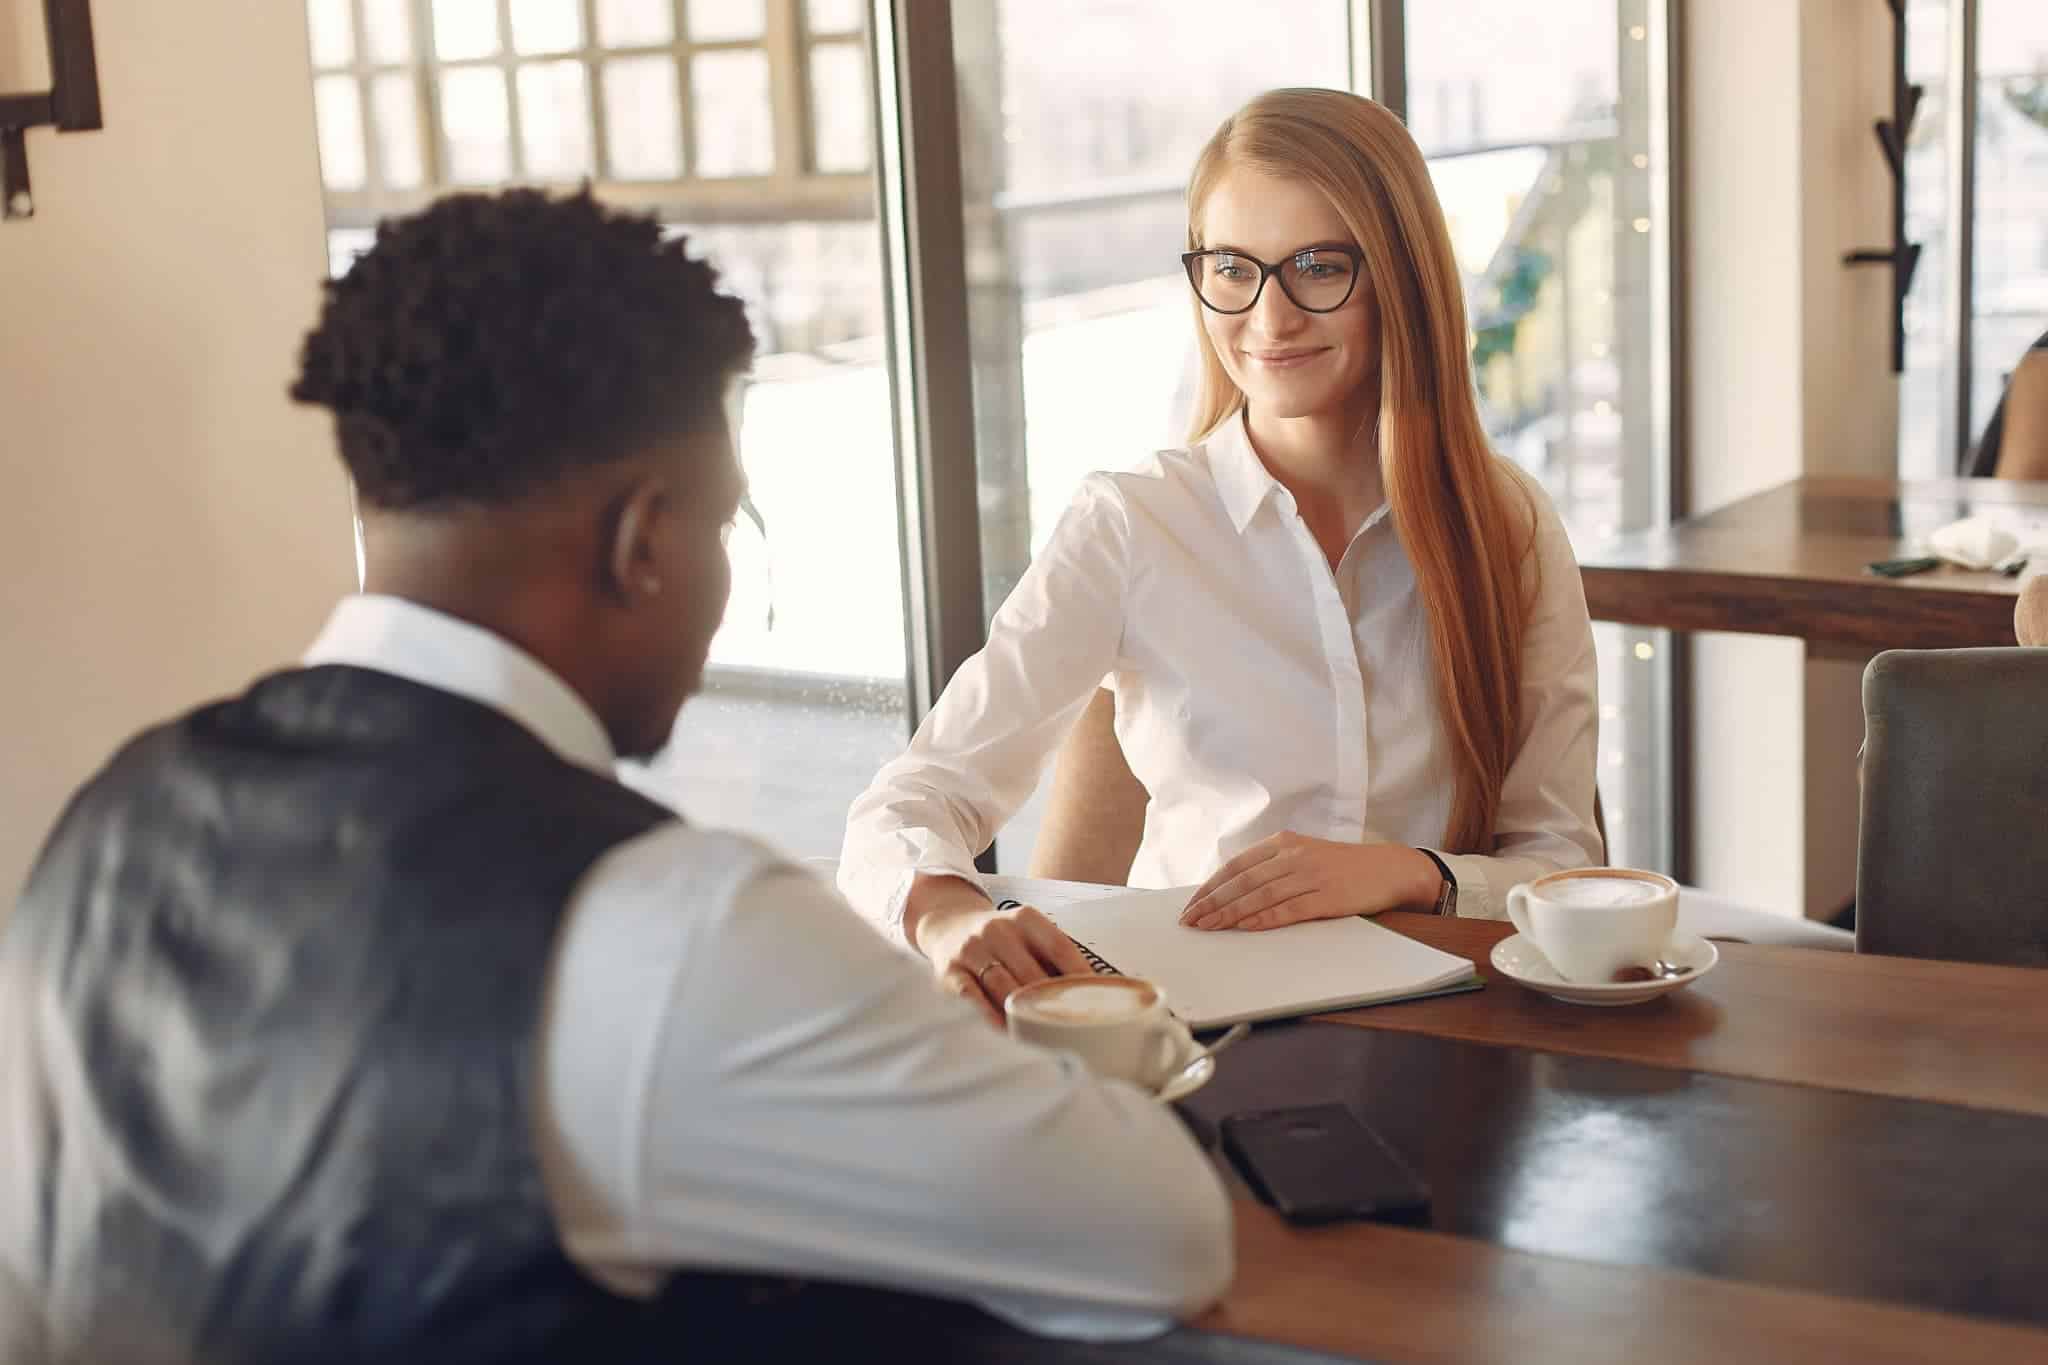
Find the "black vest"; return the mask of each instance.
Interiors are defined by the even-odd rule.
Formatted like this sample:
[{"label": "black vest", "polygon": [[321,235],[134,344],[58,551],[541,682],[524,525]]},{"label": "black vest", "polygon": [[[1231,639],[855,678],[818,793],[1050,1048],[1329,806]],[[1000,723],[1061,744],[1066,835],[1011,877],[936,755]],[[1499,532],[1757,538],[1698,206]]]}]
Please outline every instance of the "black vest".
[{"label": "black vest", "polygon": [[562,1255],[534,1153],[535,1036],[552,942],[571,889],[604,852],[675,817],[659,805],[557,756],[528,731],[485,706],[370,670],[325,666],[275,675],[243,695],[141,736],[73,800],[42,854],[0,945],[0,1028],[41,1027],[37,1217],[0,1233],[6,1256],[29,1268],[57,1356],[96,1363],[623,1358],[658,1315],[599,1289]]}]

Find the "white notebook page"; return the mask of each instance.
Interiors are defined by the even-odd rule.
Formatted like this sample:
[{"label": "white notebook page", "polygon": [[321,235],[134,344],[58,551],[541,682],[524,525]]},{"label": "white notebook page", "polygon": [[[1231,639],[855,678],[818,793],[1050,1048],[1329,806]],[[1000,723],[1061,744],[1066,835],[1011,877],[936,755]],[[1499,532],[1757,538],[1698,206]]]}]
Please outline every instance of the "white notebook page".
[{"label": "white notebook page", "polygon": [[1204,931],[1179,926],[1178,917],[1193,890],[1125,891],[1014,878],[991,878],[989,890],[999,898],[1012,897],[1038,906],[1068,934],[1126,975],[1147,977],[1163,988],[1173,1009],[1193,1028],[1209,1028],[1238,1021],[1285,1017],[1428,994],[1471,978],[1476,971],[1469,960],[1429,947],[1360,917],[1313,921],[1276,930],[1254,932]]}]

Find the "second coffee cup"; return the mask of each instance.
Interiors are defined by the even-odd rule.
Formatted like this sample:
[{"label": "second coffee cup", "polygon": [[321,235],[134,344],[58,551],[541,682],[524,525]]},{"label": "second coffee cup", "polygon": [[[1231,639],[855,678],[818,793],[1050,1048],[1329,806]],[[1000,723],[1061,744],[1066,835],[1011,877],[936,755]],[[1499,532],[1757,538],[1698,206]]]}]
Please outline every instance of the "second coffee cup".
[{"label": "second coffee cup", "polygon": [[1667,953],[1677,921],[1678,887],[1671,879],[1655,872],[1622,868],[1585,868],[1555,873],[1512,888],[1507,897],[1507,914],[1517,931],[1532,941],[1565,980],[1579,984],[1608,983],[1624,970],[1649,968]]}]

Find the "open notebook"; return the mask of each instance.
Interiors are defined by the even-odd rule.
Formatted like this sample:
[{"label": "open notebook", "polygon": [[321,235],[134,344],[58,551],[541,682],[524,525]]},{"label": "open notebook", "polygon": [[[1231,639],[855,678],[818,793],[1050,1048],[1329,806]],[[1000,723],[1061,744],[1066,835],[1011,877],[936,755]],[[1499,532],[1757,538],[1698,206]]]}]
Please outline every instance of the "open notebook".
[{"label": "open notebook", "polygon": [[996,901],[1034,904],[1056,922],[1102,971],[1147,978],[1163,988],[1173,1010],[1190,1028],[1207,1029],[1238,1022],[1280,1018],[1477,988],[1482,983],[1471,961],[1422,944],[1361,917],[1315,921],[1264,932],[1207,932],[1179,926],[1178,917],[1194,888],[1142,891],[994,875],[984,880]]}]

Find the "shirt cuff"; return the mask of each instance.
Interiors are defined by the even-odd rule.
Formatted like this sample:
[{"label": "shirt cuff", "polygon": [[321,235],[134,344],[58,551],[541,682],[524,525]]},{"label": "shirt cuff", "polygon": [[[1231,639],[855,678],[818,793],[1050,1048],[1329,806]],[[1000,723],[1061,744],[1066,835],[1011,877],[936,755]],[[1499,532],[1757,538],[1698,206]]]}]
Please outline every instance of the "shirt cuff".
[{"label": "shirt cuff", "polygon": [[970,855],[930,831],[905,829],[891,832],[880,847],[844,852],[838,864],[836,881],[842,894],[885,938],[902,946],[910,946],[903,933],[903,919],[908,897],[918,875],[953,876],[968,882],[987,895],[987,886]]},{"label": "shirt cuff", "polygon": [[903,873],[888,898],[885,906],[886,924],[899,941],[908,942],[903,930],[903,922],[909,894],[919,876],[941,876],[954,877],[969,883],[992,900],[985,881],[979,871],[969,864],[964,867],[950,863],[934,862],[913,868]]},{"label": "shirt cuff", "polygon": [[1482,855],[1458,854],[1439,852],[1438,856],[1449,869],[1457,884],[1456,915],[1461,918],[1504,919],[1504,907],[1500,904],[1487,872],[1488,858]]}]

